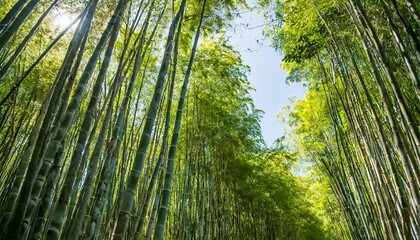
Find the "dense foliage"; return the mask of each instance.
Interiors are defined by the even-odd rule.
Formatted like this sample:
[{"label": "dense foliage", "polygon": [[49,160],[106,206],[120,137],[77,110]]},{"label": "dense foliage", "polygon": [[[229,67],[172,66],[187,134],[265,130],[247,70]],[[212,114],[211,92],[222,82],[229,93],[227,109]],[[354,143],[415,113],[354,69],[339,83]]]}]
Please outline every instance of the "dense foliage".
[{"label": "dense foliage", "polygon": [[[71,1],[5,0],[0,2],[0,161],[0,239],[276,239],[341,239],[347,236],[344,223],[325,180],[315,176],[297,177],[292,174],[298,155],[282,144],[268,149],[262,139],[259,123],[262,112],[255,108],[249,94],[252,90],[247,79],[249,68],[243,65],[239,54],[228,44],[224,33],[243,2],[237,1],[101,0]],[[60,26],[57,22],[64,14],[76,19],[67,27]]]},{"label": "dense foliage", "polygon": [[268,6],[276,12],[272,17],[281,24],[273,24],[268,33],[272,38],[274,45],[284,53],[283,65],[289,72],[289,81],[297,81],[304,82],[308,88],[306,99],[295,101],[293,108],[289,110],[289,123],[292,127],[294,142],[306,160],[312,163],[315,169],[327,177],[346,219],[352,239],[420,239],[419,215],[420,185],[419,165],[420,159],[419,108],[420,58],[419,23],[420,9],[419,1],[407,0],[403,1],[337,0],[333,1],[313,0],[282,0],[273,2],[264,1],[264,5]]}]

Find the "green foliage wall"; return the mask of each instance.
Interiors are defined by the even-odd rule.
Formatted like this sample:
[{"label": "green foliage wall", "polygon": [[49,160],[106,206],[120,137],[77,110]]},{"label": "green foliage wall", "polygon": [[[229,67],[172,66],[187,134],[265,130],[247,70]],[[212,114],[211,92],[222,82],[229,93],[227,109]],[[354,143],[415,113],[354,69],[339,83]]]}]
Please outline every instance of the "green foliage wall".
[{"label": "green foliage wall", "polygon": [[[331,223],[328,197],[319,196],[312,198],[312,192],[327,191],[324,185],[308,187],[308,179],[291,175],[296,154],[284,148],[266,148],[259,124],[262,111],[256,109],[249,94],[252,90],[247,79],[249,68],[243,64],[239,53],[228,43],[226,33],[232,20],[244,3],[240,1],[170,1],[162,0],[140,1],[123,0],[115,1],[31,1],[3,1],[0,13],[0,161],[0,239],[215,239],[340,239],[334,232],[338,227]],[[69,28],[54,25],[58,17],[66,14],[77,18]],[[319,24],[316,28],[325,35],[325,29]],[[304,57],[315,55],[312,49]],[[195,39],[199,50],[193,47]]]}]

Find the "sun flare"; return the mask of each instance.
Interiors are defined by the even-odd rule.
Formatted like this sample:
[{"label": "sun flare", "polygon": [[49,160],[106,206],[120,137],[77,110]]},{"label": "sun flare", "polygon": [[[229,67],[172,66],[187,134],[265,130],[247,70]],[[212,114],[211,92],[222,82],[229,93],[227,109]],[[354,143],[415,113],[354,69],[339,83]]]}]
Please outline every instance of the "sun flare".
[{"label": "sun flare", "polygon": [[63,13],[59,13],[54,19],[54,25],[61,29],[64,29],[70,25],[73,20],[73,17],[69,16],[70,15]]}]

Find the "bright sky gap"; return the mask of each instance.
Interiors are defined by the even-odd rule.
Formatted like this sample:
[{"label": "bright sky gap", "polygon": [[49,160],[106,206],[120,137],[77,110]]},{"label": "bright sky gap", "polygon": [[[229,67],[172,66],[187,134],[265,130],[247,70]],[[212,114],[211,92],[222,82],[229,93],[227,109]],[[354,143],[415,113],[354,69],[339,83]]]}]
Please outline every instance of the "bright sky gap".
[{"label": "bright sky gap", "polygon": [[[256,108],[265,111],[261,121],[262,134],[267,145],[271,146],[275,140],[284,135],[282,123],[278,121],[277,115],[284,106],[290,103],[289,97],[303,98],[305,95],[304,87],[300,84],[293,83],[288,85],[285,81],[287,73],[279,66],[282,56],[271,47],[269,39],[266,39],[263,34],[265,23],[261,16],[254,10],[252,11],[246,11],[237,18],[234,23],[234,30],[231,34],[230,41],[234,48],[241,53],[244,64],[249,66],[251,71],[249,77],[250,85],[256,90],[250,93],[254,101]],[[248,1],[248,3],[251,7],[254,1]]]}]

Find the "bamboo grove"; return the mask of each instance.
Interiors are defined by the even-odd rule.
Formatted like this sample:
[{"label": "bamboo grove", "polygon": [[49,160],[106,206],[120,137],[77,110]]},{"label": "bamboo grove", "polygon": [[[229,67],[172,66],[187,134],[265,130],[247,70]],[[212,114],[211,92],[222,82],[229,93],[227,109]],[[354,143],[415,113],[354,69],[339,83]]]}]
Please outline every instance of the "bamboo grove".
[{"label": "bamboo grove", "polygon": [[[0,148],[0,239],[342,239],[350,236],[342,213],[338,210],[336,201],[325,180],[314,185],[316,177],[296,177],[291,173],[298,155],[280,141],[273,148],[267,148],[262,138],[259,121],[262,112],[255,108],[249,94],[252,90],[247,79],[249,68],[242,64],[240,56],[228,43],[226,33],[233,18],[245,3],[233,1],[101,0],[72,1],[52,0],[0,1]],[[404,234],[415,225],[413,209],[405,205],[404,222],[393,217],[399,209],[389,208],[389,219],[407,227],[399,234]],[[58,26],[54,21],[64,14],[71,14],[74,20],[65,27]],[[412,202],[411,192],[405,187],[387,197],[401,197],[404,192],[408,203]],[[390,144],[389,130],[383,126],[384,142]],[[388,157],[400,160],[391,148]],[[398,125],[403,132],[409,129],[409,125]],[[397,173],[402,164],[394,160]],[[365,222],[367,212],[358,212]],[[412,142],[412,138],[404,138],[404,145]],[[404,174],[399,178],[403,184],[407,180]],[[353,212],[346,212],[346,217],[355,217]],[[378,156],[380,148],[371,148]],[[394,186],[394,180],[390,178],[389,187]],[[410,154],[407,161],[413,162]]]},{"label": "bamboo grove", "polygon": [[269,31],[275,46],[284,52],[283,66],[289,71],[289,81],[303,81],[307,85],[308,91],[305,99],[296,101],[293,108],[289,110],[288,120],[291,126],[296,145],[303,153],[304,157],[327,176],[347,221],[349,230],[353,239],[420,239],[419,186],[420,182],[419,167],[419,123],[420,43],[419,38],[420,20],[420,5],[418,1],[379,0],[375,1],[362,0],[324,1],[305,0],[272,2],[268,9],[274,9],[276,13],[272,20],[279,21]]}]

